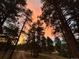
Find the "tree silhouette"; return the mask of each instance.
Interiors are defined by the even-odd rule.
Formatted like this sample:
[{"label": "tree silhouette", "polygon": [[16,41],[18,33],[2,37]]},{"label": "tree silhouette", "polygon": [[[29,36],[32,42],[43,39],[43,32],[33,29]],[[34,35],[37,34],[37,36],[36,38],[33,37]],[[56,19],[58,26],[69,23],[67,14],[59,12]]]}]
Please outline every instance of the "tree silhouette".
[{"label": "tree silhouette", "polygon": [[16,14],[17,16],[18,11],[22,9],[23,8],[19,8],[18,5],[23,6],[27,3],[26,2],[25,0],[1,0],[0,3],[0,33],[4,32],[2,30],[2,26],[8,17],[9,18],[13,18],[14,21],[15,19]]},{"label": "tree silhouette", "polygon": [[61,49],[61,42],[59,38],[57,36],[55,39],[55,40],[56,49],[59,53]]},{"label": "tree silhouette", "polygon": [[46,39],[43,34],[42,36],[41,34],[41,39],[40,44],[41,52],[46,52],[47,50],[46,43]]},{"label": "tree silhouette", "polygon": [[29,20],[31,21],[32,17],[31,18],[32,12],[32,11],[28,9],[27,9],[25,14],[26,16],[25,20],[21,29],[16,42],[15,43],[14,47],[9,57],[9,59],[11,59],[14,52],[14,50],[15,50],[19,40],[24,27],[28,19]]},{"label": "tree silhouette", "polygon": [[38,57],[39,56],[40,48],[40,43],[41,41],[40,36],[43,35],[42,29],[43,31],[43,29],[40,24],[40,23],[39,19],[36,23],[34,23],[29,31],[29,38],[30,36],[28,44],[29,43],[30,43],[30,47],[32,52],[31,52],[33,57]]},{"label": "tree silhouette", "polygon": [[[32,19],[31,14],[32,16],[32,11],[28,9],[25,9],[26,1],[27,0],[4,0],[0,1],[0,33],[2,33],[9,37],[10,38],[9,41],[6,42],[8,43],[13,41],[10,39],[16,39],[14,47],[10,53],[9,58],[7,59],[11,59],[14,51],[16,47],[19,40],[21,34],[25,25],[27,20],[31,20]],[[21,25],[19,21],[18,22],[19,18],[21,18],[22,17],[24,21],[22,28],[19,28],[18,24],[20,24],[21,27]],[[3,53],[6,54],[6,53],[7,52]],[[3,56],[5,56],[4,54]],[[7,44],[7,46],[8,46],[8,45]]]},{"label": "tree silhouette", "polygon": [[53,42],[48,36],[47,39],[47,48],[49,53],[51,53],[53,50]]},{"label": "tree silhouette", "polygon": [[[71,30],[65,17],[63,14],[62,10],[62,6],[64,8],[68,6],[64,6],[65,3],[65,5],[69,4],[70,5],[68,2],[68,1],[72,3],[72,0],[65,0],[66,1],[63,0],[42,0],[43,4],[42,11],[43,9],[42,17],[40,18],[45,19],[45,21],[51,20],[51,22],[52,24],[55,20],[59,20],[60,22],[60,28],[61,28],[65,38],[66,42],[67,42],[70,53],[72,56],[73,57],[78,57],[79,55],[76,43],[76,41],[72,32],[72,30]],[[64,3],[62,2],[64,1]],[[76,55],[75,53],[76,51]],[[62,5],[62,3],[63,3],[63,4]],[[78,3],[77,2],[77,4],[78,4]],[[71,3],[71,5],[72,5],[72,4]],[[53,19],[50,19],[51,18]]]}]

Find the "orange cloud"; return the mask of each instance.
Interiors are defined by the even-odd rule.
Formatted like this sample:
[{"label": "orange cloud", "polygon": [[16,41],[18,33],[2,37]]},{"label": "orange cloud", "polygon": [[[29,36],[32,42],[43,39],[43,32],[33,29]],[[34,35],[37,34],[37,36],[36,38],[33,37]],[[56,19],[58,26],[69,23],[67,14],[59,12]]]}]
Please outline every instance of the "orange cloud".
[{"label": "orange cloud", "polygon": [[53,36],[53,32],[56,30],[53,30],[53,28],[49,26],[48,26],[44,29],[45,35],[43,36],[48,37],[52,38],[51,37]]}]

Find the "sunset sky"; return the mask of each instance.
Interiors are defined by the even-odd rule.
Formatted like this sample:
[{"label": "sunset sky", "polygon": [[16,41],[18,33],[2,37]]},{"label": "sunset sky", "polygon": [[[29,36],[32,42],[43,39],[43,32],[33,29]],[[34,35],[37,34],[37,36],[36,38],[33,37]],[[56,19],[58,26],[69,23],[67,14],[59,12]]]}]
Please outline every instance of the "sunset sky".
[{"label": "sunset sky", "polygon": [[[33,13],[32,16],[33,20],[32,18],[32,23],[37,21],[37,16],[40,16],[42,12],[41,9],[42,5],[40,1],[41,0],[27,0],[27,6],[25,7],[29,8]],[[44,30],[43,30],[45,33],[45,37],[48,37],[46,36],[51,37],[52,37],[52,33],[51,35],[53,28],[51,27],[49,26],[51,25],[47,26],[46,25],[43,21],[44,24],[43,25]],[[25,35],[23,33],[20,38],[19,43],[21,43],[25,41],[23,40]],[[29,29],[28,25],[29,24],[25,25],[28,26],[26,28],[28,27]],[[27,31],[27,29],[25,29],[23,30]],[[45,28],[44,29],[44,27],[45,27]]]},{"label": "sunset sky", "polygon": [[38,16],[42,13],[41,10],[42,3],[41,5],[40,0],[27,0],[27,7],[33,11],[33,21],[36,21],[37,20],[37,16]]},{"label": "sunset sky", "polygon": [[[37,19],[37,16],[41,15],[42,11],[41,12],[42,3],[41,5],[41,0],[27,0],[27,7],[33,11],[33,15],[32,15],[34,23]],[[51,36],[52,28],[51,29],[48,25],[48,27],[46,27],[45,31],[44,29],[45,33],[45,36]]]}]

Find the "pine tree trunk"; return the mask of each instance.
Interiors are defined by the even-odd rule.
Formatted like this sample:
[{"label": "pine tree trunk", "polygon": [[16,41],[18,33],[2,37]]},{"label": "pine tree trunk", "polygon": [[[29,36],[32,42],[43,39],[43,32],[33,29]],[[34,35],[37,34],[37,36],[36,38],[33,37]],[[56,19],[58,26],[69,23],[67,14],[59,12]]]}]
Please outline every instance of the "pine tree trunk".
[{"label": "pine tree trunk", "polygon": [[1,17],[0,20],[0,34],[4,33],[3,32],[3,31],[2,27],[5,21],[6,21],[6,16],[2,22],[1,21]]},{"label": "pine tree trunk", "polygon": [[2,34],[3,33],[2,28],[1,21],[0,23],[0,34]]},{"label": "pine tree trunk", "polygon": [[72,57],[75,58],[79,58],[79,52],[77,48],[76,41],[73,34],[72,33],[71,29],[69,27],[65,18],[62,13],[61,9],[58,4],[57,1],[58,0],[53,0],[53,4],[55,7],[56,12],[58,12],[59,17],[62,25],[61,26],[63,31],[64,29],[65,38],[68,45],[69,51]]}]

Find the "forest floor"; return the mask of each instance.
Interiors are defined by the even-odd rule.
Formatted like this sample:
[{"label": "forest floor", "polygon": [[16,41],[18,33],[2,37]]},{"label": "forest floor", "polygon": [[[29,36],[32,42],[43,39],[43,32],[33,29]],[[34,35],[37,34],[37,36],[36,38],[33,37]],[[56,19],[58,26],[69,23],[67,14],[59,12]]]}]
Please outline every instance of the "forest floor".
[{"label": "forest floor", "polygon": [[[60,56],[56,53],[48,54],[44,53],[40,53],[38,58],[36,58],[32,57],[30,52],[28,51],[15,51],[12,57],[12,59],[69,59],[61,56]],[[6,55],[4,52],[4,56],[2,51],[0,51],[0,52],[0,59],[8,59],[8,57],[10,53],[11,52],[7,52]]]}]

